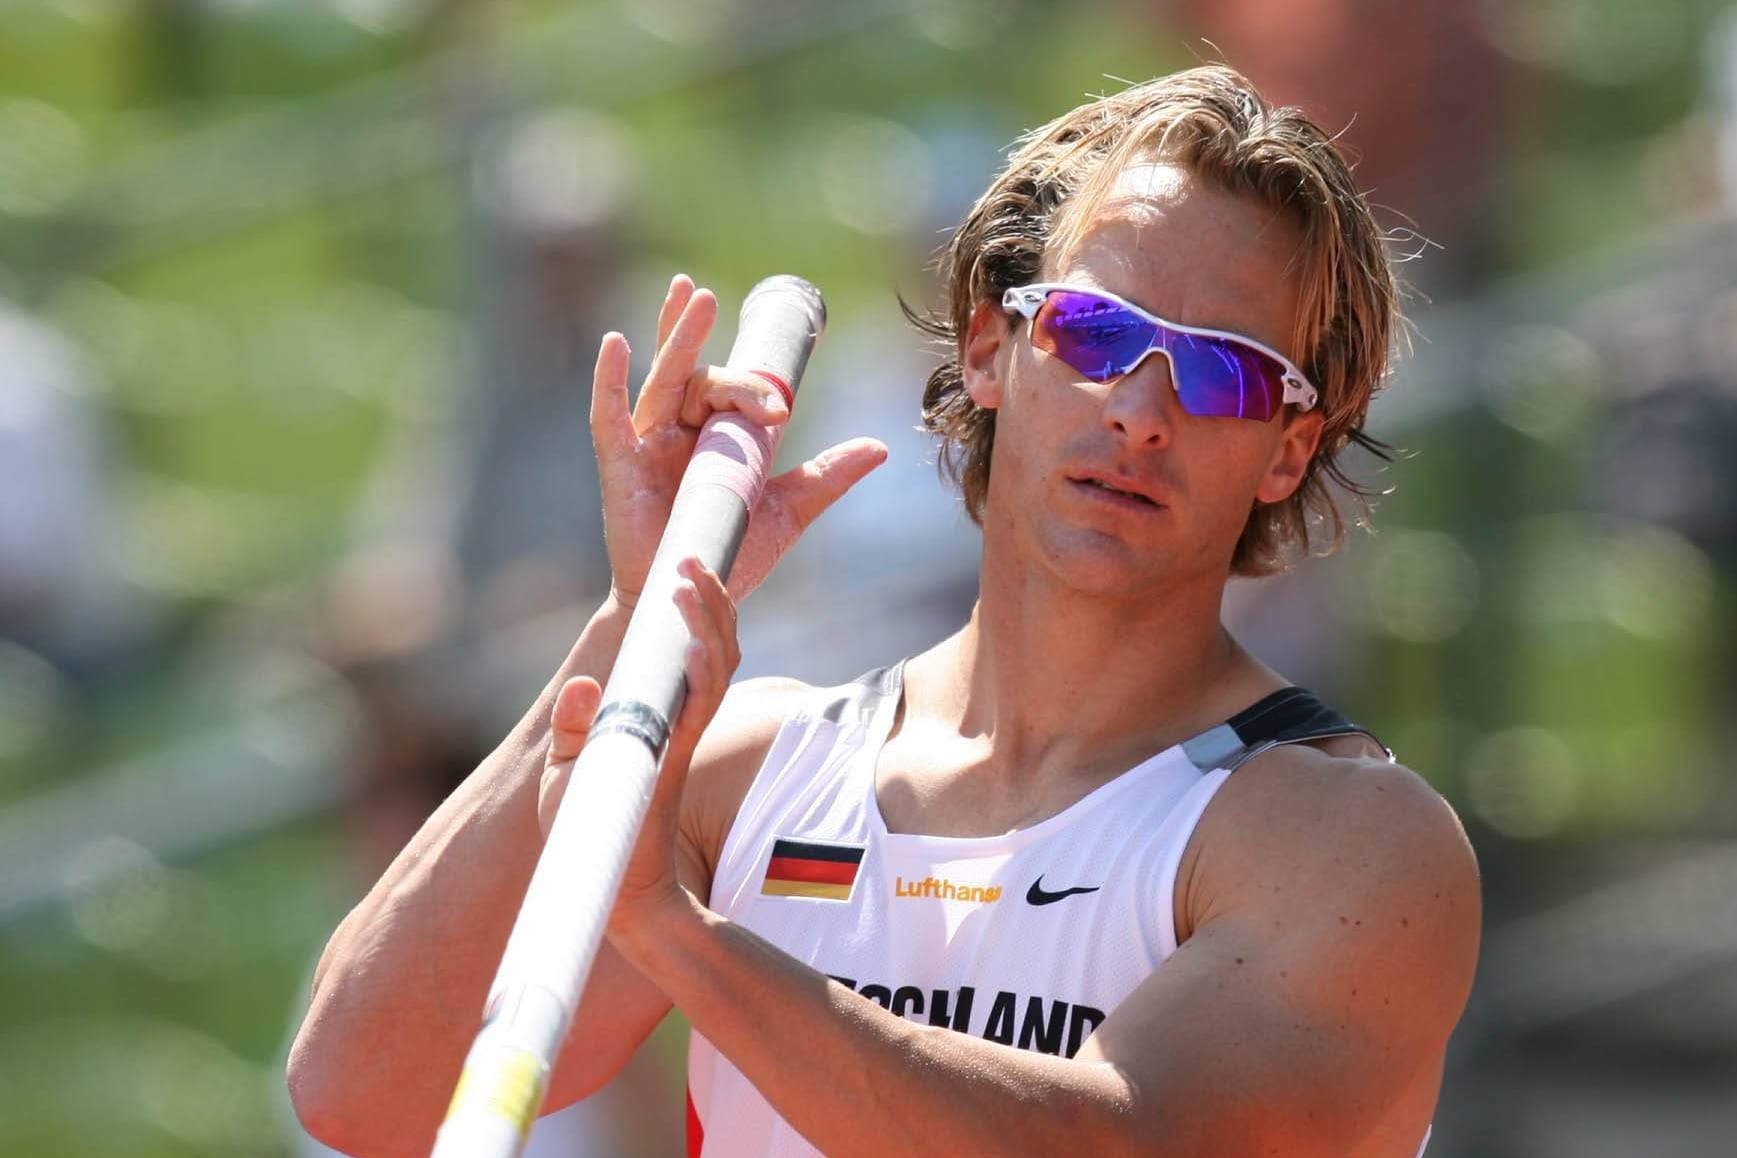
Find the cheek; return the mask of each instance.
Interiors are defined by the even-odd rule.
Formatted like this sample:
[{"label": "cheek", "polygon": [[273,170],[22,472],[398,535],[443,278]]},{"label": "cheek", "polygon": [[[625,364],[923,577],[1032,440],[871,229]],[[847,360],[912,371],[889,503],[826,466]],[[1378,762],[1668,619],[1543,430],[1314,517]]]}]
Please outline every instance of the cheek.
[{"label": "cheek", "polygon": [[1209,425],[1197,431],[1203,436],[1193,441],[1194,452],[1178,458],[1177,465],[1186,473],[1183,481],[1200,504],[1213,510],[1214,521],[1241,522],[1258,499],[1276,453],[1279,435],[1276,425],[1272,430],[1252,424],[1244,425],[1234,419],[1196,419]]},{"label": "cheek", "polygon": [[1016,362],[1007,380],[997,412],[997,457],[999,461],[1003,431],[1010,448],[1025,447],[1029,455],[1035,456],[1040,448],[1063,441],[1070,432],[1094,428],[1096,422],[1093,402],[1066,381],[1050,381],[1039,366]]},{"label": "cheek", "polygon": [[1035,427],[1028,412],[1016,404],[1003,406],[996,411],[990,484],[991,492],[1025,490],[1031,475],[1041,472],[1045,454],[1040,435],[1040,427]]}]

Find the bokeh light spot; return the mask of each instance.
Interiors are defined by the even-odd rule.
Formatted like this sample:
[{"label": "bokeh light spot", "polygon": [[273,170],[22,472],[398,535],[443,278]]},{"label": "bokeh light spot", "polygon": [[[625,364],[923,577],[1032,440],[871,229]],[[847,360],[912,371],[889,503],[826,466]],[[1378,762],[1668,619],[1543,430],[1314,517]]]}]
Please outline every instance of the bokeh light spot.
[{"label": "bokeh light spot", "polygon": [[1497,336],[1486,353],[1479,381],[1492,412],[1505,424],[1539,440],[1554,441],[1584,427],[1602,396],[1600,360],[1591,346],[1570,331],[1551,325],[1529,324],[1510,327]]},{"label": "bokeh light spot", "polygon": [[919,33],[940,47],[957,51],[988,44],[1001,34],[1005,25],[1018,14],[1017,6],[994,0],[925,0],[911,5],[911,22]]},{"label": "bokeh light spot", "polygon": [[1612,622],[1638,636],[1659,640],[1680,637],[1704,622],[1712,605],[1715,582],[1711,564],[1700,550],[1672,530],[1658,525],[1633,524],[1609,536],[1597,573],[1597,586],[1601,607]]},{"label": "bokeh light spot", "polygon": [[1521,63],[1552,69],[1588,83],[1613,86],[1634,84],[1654,76],[1682,59],[1688,38],[1687,15],[1682,5],[1671,2],[1639,3],[1634,0],[1484,0],[1481,11],[1484,34],[1495,48]]},{"label": "bokeh light spot", "polygon": [[1491,734],[1474,749],[1467,762],[1467,781],[1470,803],[1475,814],[1496,831],[1518,839],[1537,839],[1555,834],[1570,820],[1577,808],[1580,795],[1580,772],[1571,747],[1557,735],[1539,727],[1522,726]]},{"label": "bokeh light spot", "polygon": [[546,109],[493,128],[482,145],[477,176],[478,196],[509,224],[533,232],[570,230],[599,225],[617,214],[635,183],[637,168],[633,146],[626,130],[613,120],[582,108]]},{"label": "bokeh light spot", "polygon": [[73,119],[52,105],[32,100],[17,100],[0,104],[0,213],[27,216],[45,214],[58,208],[79,188],[85,172],[85,145],[83,131]]},{"label": "bokeh light spot", "polygon": [[644,31],[669,43],[680,45],[697,45],[712,40],[730,23],[737,19],[741,5],[740,0],[622,0],[621,7],[625,15]]},{"label": "bokeh light spot", "polygon": [[1478,574],[1476,562],[1456,538],[1442,532],[1402,530],[1383,537],[1366,576],[1370,615],[1381,630],[1396,638],[1415,643],[1438,643],[1458,633],[1475,613],[1478,603]]},{"label": "bokeh light spot", "polygon": [[918,224],[928,212],[932,196],[933,164],[928,144],[910,129],[890,121],[866,117],[848,121],[833,133],[823,148],[817,168],[820,195],[830,215],[847,226],[870,236],[893,236]]},{"label": "bokeh light spot", "polygon": [[0,761],[26,753],[46,736],[59,719],[65,696],[64,682],[53,665],[35,653],[16,643],[0,639]]},{"label": "bokeh light spot", "polygon": [[132,950],[146,944],[159,930],[170,912],[172,883],[169,872],[149,850],[122,837],[99,838],[78,851],[67,865],[65,883],[69,915],[77,932],[93,945],[112,951]]}]

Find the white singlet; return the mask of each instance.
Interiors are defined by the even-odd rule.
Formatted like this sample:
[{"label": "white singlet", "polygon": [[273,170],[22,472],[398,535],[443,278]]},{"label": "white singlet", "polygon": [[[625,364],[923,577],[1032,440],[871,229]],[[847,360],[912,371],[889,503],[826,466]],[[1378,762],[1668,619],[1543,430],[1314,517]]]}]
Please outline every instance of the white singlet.
[{"label": "white singlet", "polygon": [[[816,689],[807,705],[784,721],[726,836],[709,897],[709,907],[898,1015],[1021,1048],[1071,1057],[1102,1020],[1177,947],[1172,901],[1178,868],[1190,835],[1215,791],[1239,764],[1274,745],[1363,732],[1300,688],[1285,688],[1208,732],[1158,753],[1035,826],[998,837],[942,837],[888,832],[874,792],[876,757],[891,728],[901,689],[902,663],[836,688]],[[690,1039],[687,1119],[690,1158],[811,1158],[819,1154],[704,1037]]]}]

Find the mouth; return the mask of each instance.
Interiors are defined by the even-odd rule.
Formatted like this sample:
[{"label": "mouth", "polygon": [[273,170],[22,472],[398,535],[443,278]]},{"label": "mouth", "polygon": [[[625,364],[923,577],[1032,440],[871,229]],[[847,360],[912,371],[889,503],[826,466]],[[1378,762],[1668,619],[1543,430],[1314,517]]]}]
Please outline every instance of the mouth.
[{"label": "mouth", "polygon": [[1071,478],[1069,483],[1096,500],[1110,502],[1136,509],[1162,509],[1162,505],[1147,495],[1117,486],[1100,478],[1088,477]]}]

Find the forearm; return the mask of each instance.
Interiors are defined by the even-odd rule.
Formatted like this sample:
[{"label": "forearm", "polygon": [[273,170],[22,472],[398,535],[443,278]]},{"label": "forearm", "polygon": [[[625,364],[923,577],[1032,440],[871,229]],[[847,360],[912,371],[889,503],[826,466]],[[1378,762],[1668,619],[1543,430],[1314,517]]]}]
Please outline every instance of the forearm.
[{"label": "forearm", "polygon": [[426,822],[334,933],[316,971],[310,1008],[292,1054],[290,1080],[299,1102],[339,1113],[346,1104],[400,1107],[407,1118],[437,1120],[470,1039],[543,842],[536,814],[553,695],[565,681],[582,673],[606,682],[630,614],[611,600],[594,615],[558,672],[518,725]]},{"label": "forearm", "polygon": [[916,1025],[853,993],[683,894],[686,903],[618,940],[623,955],[666,994],[712,1044],[731,1060],[790,1124],[828,1155],[1122,1153],[1141,1147],[1132,1087],[1110,1063],[1085,1063],[1016,1049],[944,1029]]}]

